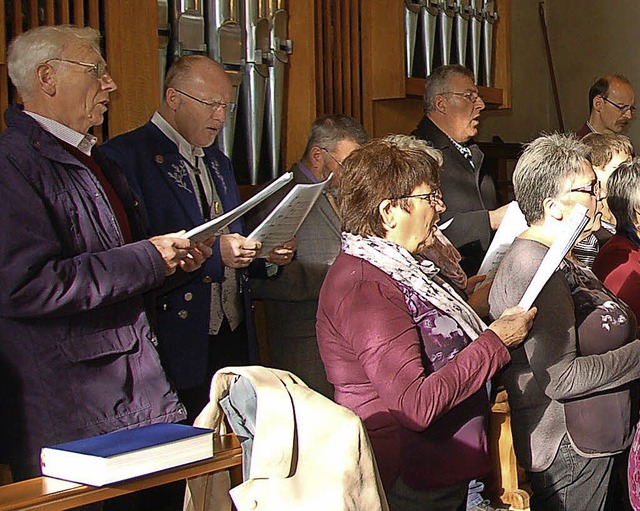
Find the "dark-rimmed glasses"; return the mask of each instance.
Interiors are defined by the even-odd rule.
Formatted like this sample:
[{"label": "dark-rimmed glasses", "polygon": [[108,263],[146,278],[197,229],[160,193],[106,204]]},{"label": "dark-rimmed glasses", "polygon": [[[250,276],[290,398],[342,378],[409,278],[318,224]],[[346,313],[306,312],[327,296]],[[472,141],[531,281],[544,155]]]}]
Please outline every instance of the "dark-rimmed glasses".
[{"label": "dark-rimmed glasses", "polygon": [[179,89],[174,88],[175,91],[197,102],[213,111],[225,110],[229,112],[234,112],[236,109],[236,103],[232,102],[206,101],[193,96]]},{"label": "dark-rimmed glasses", "polygon": [[452,95],[459,96],[464,98],[471,103],[476,103],[480,99],[482,99],[478,91],[458,92],[446,91],[439,94],[444,95],[448,94]]},{"label": "dark-rimmed glasses", "polygon": [[338,166],[342,167],[343,165],[343,161],[338,160],[327,148],[323,147],[320,148],[325,151],[334,161]]},{"label": "dark-rimmed glasses", "polygon": [[87,68],[87,73],[92,73],[96,79],[102,79],[105,75],[109,75],[109,71],[106,63],[102,62],[98,62],[94,64],[69,59],[57,58],[52,58],[45,61],[46,64],[52,61],[56,61],[78,65]]},{"label": "dark-rimmed glasses", "polygon": [[628,113],[626,112],[631,112],[632,116],[635,112],[637,108],[633,105],[620,105],[612,101],[605,97],[601,96],[604,101],[605,101],[616,108],[623,114]]},{"label": "dark-rimmed glasses", "polygon": [[432,206],[436,206],[443,203],[442,193],[440,189],[436,189],[428,193],[408,195],[390,198],[389,200],[397,200],[411,198],[415,198],[426,201]]},{"label": "dark-rimmed glasses", "polygon": [[584,193],[591,195],[597,198],[599,197],[599,193],[601,188],[600,182],[596,180],[590,184],[580,187],[573,188],[564,193],[569,193],[573,192]]}]

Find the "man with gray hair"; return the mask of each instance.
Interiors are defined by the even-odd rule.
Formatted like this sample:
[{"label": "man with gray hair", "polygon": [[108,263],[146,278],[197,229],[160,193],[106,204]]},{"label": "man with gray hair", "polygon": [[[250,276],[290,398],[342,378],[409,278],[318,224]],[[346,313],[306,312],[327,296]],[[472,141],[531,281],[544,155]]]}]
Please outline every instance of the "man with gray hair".
[{"label": "man with gray hair", "polygon": [[338,213],[336,192],[343,160],[355,149],[367,141],[368,137],[362,125],[347,115],[337,114],[320,117],[314,121],[304,153],[300,161],[291,168],[296,183],[313,183],[325,179],[333,172],[333,177],[324,193],[315,204],[296,236],[298,247],[296,255],[291,264],[284,268],[278,277],[267,281],[252,280],[254,297],[264,300],[267,321],[270,362],[272,366],[288,370],[297,375],[312,388],[328,397],[333,398],[333,387],[328,383],[317,347],[315,325],[318,297],[326,273],[340,251],[341,222]]},{"label": "man with gray hair", "polygon": [[117,89],[99,49],[99,33],[93,29],[64,26],[43,26],[17,36],[8,47],[8,72],[24,104],[9,106],[5,115],[7,129],[0,137],[0,360],[0,463],[10,463],[15,480],[39,475],[39,451],[44,446],[146,424],[182,421],[187,415],[164,375],[154,344],[155,340],[143,308],[142,294],[162,284],[177,269],[193,271],[212,253],[208,246],[193,247],[177,233],[143,240],[143,217],[134,196],[118,168],[93,147],[97,139],[89,133],[90,128],[102,124],[110,93]]},{"label": "man with gray hair", "polygon": [[479,94],[471,71],[461,65],[448,65],[437,68],[426,80],[424,98],[424,116],[412,134],[418,138],[430,141],[434,147],[442,151],[443,161],[441,179],[441,189],[448,209],[442,216],[443,221],[453,219],[445,233],[462,255],[461,265],[469,277],[477,273],[494,231],[498,228],[507,206],[498,208],[495,186],[491,177],[482,167],[484,155],[471,138],[477,134],[480,112],[486,107]]}]

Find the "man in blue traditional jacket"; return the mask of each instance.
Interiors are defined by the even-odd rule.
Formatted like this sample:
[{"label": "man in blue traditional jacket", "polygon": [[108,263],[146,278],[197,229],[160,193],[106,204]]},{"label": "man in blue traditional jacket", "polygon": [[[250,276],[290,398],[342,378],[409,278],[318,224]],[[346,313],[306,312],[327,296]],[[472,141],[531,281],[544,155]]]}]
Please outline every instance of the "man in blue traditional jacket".
[{"label": "man in blue traditional jacket", "polygon": [[[223,68],[209,57],[193,55],[182,57],[170,67],[165,78],[164,99],[159,109],[144,126],[109,141],[104,147],[106,154],[116,161],[125,173],[129,184],[140,199],[149,219],[149,234],[194,227],[238,206],[241,201],[231,162],[213,143],[225,123],[227,112],[235,108],[232,98],[232,85]],[[166,370],[175,383],[181,400],[186,406],[191,421],[208,402],[209,384],[215,371],[221,367],[258,362],[257,352],[247,275],[266,277],[269,269],[264,259],[254,261],[260,254],[260,243],[245,238],[242,218],[229,225],[212,246],[213,254],[198,271],[166,287],[156,297],[154,309],[161,355]],[[275,274],[276,265],[288,264],[293,254],[293,241],[265,256]]]}]

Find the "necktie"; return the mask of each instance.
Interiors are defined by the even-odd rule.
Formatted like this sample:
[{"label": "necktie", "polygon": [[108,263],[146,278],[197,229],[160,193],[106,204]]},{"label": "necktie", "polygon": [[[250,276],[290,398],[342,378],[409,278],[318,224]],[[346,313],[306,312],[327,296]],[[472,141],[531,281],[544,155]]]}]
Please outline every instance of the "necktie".
[{"label": "necktie", "polygon": [[204,220],[207,221],[211,220],[211,206],[207,197],[203,181],[202,180],[202,174],[200,168],[200,157],[196,157],[196,166],[191,166],[194,172],[196,184],[200,201],[200,204]]},{"label": "necktie", "polygon": [[462,145],[458,145],[457,147],[465,158],[470,164],[473,168],[475,166],[474,165],[472,153],[469,147]]}]

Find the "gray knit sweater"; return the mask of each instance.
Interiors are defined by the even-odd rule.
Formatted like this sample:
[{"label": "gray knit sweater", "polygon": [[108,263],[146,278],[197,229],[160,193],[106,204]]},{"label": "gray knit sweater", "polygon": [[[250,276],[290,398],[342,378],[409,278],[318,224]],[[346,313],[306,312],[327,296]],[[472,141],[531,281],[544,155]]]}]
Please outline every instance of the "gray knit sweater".
[{"label": "gray knit sweater", "polygon": [[[584,336],[605,341],[613,328],[624,328],[630,337],[623,342],[634,338],[635,322],[627,313],[628,308],[609,293],[591,273],[570,264],[555,272],[535,302],[538,312],[527,341],[511,353],[512,361],[503,372],[502,379],[508,394],[512,417],[512,430],[516,455],[519,463],[525,469],[537,472],[548,468],[555,456],[562,438],[567,432],[568,405],[566,412],[564,403],[578,403],[588,410],[594,394],[617,394],[624,385],[640,377],[640,340],[634,340],[615,349],[608,350],[600,348],[591,355],[580,355],[577,323]],[[547,247],[535,241],[517,239],[503,260],[496,275],[489,297],[491,315],[496,318],[508,307],[517,304],[547,251]],[[572,437],[573,430],[569,430],[569,437],[578,454],[589,456],[605,456],[618,452],[631,442],[635,420],[623,404],[613,417],[605,417],[609,422],[604,429],[615,428],[619,433],[617,442],[609,444],[617,447],[601,452],[583,452]],[[584,298],[593,306],[591,310],[584,311]],[[607,324],[605,318],[616,321],[615,325]],[[575,279],[582,279],[581,286],[577,287]],[[617,403],[628,403],[620,398]]]}]

